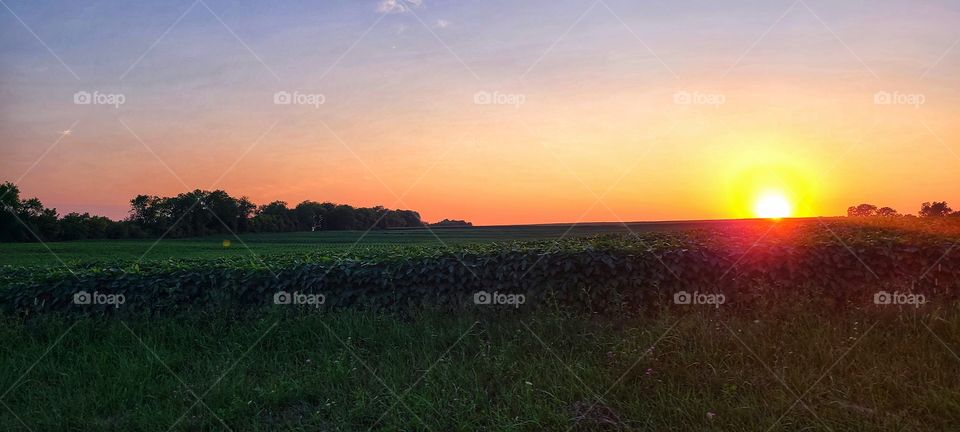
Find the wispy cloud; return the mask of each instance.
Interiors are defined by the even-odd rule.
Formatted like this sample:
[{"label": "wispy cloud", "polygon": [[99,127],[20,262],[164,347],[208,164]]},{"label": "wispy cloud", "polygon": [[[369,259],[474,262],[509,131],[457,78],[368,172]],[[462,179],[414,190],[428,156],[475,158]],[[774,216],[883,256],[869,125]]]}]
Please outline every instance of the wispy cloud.
[{"label": "wispy cloud", "polygon": [[376,10],[379,13],[389,14],[390,13],[402,13],[407,12],[413,9],[422,7],[423,3],[423,0],[381,0],[378,4]]},{"label": "wispy cloud", "polygon": [[450,22],[444,19],[438,19],[436,23],[436,27],[439,28],[444,29],[450,26]]}]

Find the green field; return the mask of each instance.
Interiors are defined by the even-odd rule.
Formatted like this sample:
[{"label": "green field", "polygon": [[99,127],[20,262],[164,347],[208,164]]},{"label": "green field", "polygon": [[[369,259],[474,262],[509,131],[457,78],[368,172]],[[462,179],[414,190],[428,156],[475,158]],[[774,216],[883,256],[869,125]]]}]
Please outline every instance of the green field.
[{"label": "green field", "polygon": [[[355,248],[360,232],[293,233],[162,240],[140,261],[153,241],[91,241],[49,244],[62,263],[39,244],[1,244],[0,295],[5,301],[0,330],[0,430],[209,431],[330,430],[455,431],[624,430],[649,431],[780,431],[811,430],[948,431],[960,423],[960,273],[955,250],[960,224],[909,220],[894,221],[822,219],[582,226],[558,242],[567,226],[508,227],[370,232]],[[92,307],[70,303],[80,289],[127,294],[123,307]],[[323,306],[273,305],[275,291],[299,289],[327,295]],[[879,290],[923,293],[930,302],[920,305],[877,305],[874,297]],[[521,306],[476,304],[473,294],[480,289],[527,295]],[[725,293],[726,304],[677,305],[674,292]]]},{"label": "green field", "polygon": [[[58,257],[66,264],[127,260],[206,259],[282,254],[307,254],[321,252],[339,252],[356,249],[412,245],[441,247],[492,242],[508,242],[530,240],[553,240],[565,237],[575,238],[608,233],[620,233],[683,230],[711,227],[723,222],[697,222],[557,225],[417,229],[358,231],[333,231],[231,235],[227,234],[202,238],[130,240],[99,240],[46,243],[0,243],[0,265],[59,265]],[[222,245],[225,240],[230,242],[229,248]]]},{"label": "green field", "polygon": [[954,307],[929,315],[832,314],[800,310],[738,315],[710,313],[623,318],[541,314],[534,315],[436,314],[391,315],[347,312],[302,315],[187,315],[175,318],[125,321],[43,319],[29,324],[7,322],[0,331],[3,349],[0,383],[11,391],[1,400],[12,409],[0,411],[0,429],[12,431],[106,430],[112,431],[221,430],[249,431],[355,431],[378,430],[468,431],[611,430],[662,431],[866,430],[887,431],[949,431],[960,422],[960,361],[952,352],[960,348],[960,312]]}]

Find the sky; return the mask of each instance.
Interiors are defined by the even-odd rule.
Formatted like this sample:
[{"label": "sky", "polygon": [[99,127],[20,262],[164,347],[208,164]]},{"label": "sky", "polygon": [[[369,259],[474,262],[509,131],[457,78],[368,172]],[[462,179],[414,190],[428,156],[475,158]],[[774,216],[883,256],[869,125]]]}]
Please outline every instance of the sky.
[{"label": "sky", "polygon": [[915,214],[923,201],[948,200],[960,208],[960,92],[960,3],[948,1],[718,1],[535,0],[515,1],[378,0],[270,2],[203,0],[153,2],[1,0],[0,7],[0,181],[16,181],[25,197],[37,197],[63,214],[80,210],[122,219],[137,194],[169,196],[192,189],[222,189],[258,203],[311,200],[418,210],[428,222],[446,218],[489,224],[702,219],[752,216],[757,198],[771,193],[788,199],[796,216],[844,214],[848,206],[866,202]]}]

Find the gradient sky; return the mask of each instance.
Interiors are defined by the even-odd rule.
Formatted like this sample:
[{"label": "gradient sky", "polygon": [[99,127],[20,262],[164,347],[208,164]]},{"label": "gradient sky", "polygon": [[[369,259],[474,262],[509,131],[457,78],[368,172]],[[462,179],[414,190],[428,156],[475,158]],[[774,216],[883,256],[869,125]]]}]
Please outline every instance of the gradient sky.
[{"label": "gradient sky", "polygon": [[[954,1],[592,1],[250,1],[194,0],[154,2],[1,0],[0,27],[0,180],[17,181],[25,196],[35,196],[61,212],[88,211],[117,218],[125,216],[129,199],[138,194],[170,195],[194,188],[219,188],[262,204],[277,199],[293,204],[306,199],[416,209],[429,221],[452,217],[487,224],[747,217],[754,196],[770,188],[788,195],[802,215],[841,215],[849,205],[868,202],[915,214],[921,201],[948,200],[960,207],[960,92],[960,5]],[[74,94],[81,91],[124,95],[120,106],[74,104]],[[324,95],[322,106],[274,104],[279,91]],[[519,105],[475,103],[478,91],[523,100]],[[876,93],[918,98],[923,104],[876,104]],[[701,103],[722,100],[723,104],[681,103],[686,93]]]}]

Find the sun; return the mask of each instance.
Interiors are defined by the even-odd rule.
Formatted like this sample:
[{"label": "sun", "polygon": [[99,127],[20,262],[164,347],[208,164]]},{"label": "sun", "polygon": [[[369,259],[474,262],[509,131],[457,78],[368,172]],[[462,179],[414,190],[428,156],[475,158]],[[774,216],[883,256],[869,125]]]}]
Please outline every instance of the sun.
[{"label": "sun", "polygon": [[821,185],[829,184],[818,171],[816,161],[807,160],[803,157],[765,151],[768,146],[758,139],[756,147],[740,153],[730,153],[729,166],[719,172],[722,186],[725,190],[731,215],[737,218],[763,218],[776,219],[792,217],[802,217],[817,213],[813,207]]},{"label": "sun", "polygon": [[793,210],[790,201],[781,193],[775,192],[771,192],[760,196],[755,202],[754,207],[754,213],[757,217],[764,218],[770,218],[777,219],[791,216]]}]

